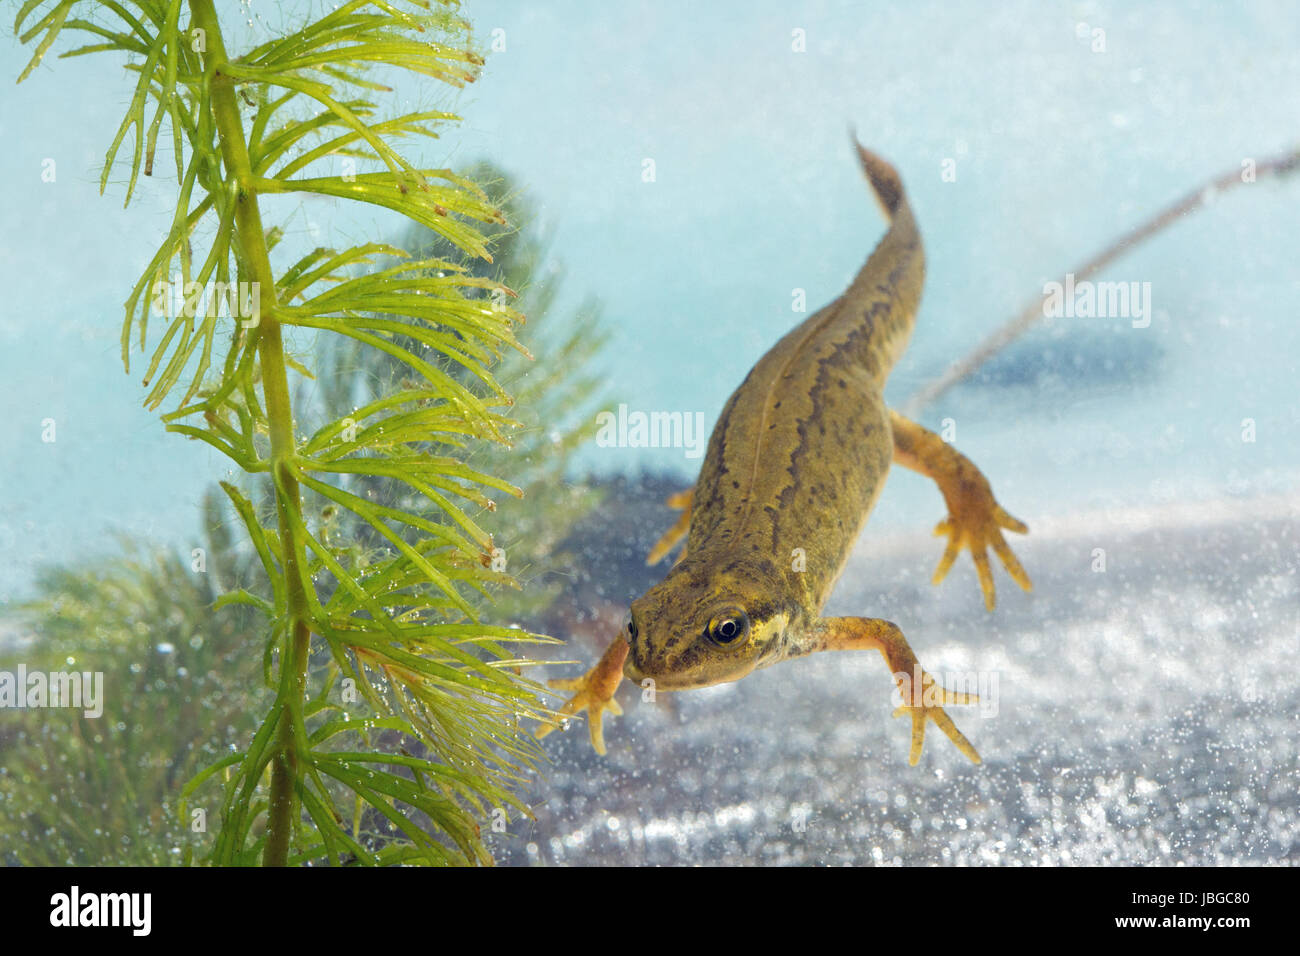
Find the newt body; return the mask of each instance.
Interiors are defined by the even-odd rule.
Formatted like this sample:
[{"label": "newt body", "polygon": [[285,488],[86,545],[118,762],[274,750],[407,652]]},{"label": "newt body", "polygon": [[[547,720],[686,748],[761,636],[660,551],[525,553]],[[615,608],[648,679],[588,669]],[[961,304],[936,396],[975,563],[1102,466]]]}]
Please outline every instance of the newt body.
[{"label": "newt body", "polygon": [[682,690],[737,680],[758,668],[824,650],[876,649],[884,656],[912,718],[911,763],[918,761],[927,720],[933,720],[972,761],[980,758],[943,709],[945,704],[972,703],[975,697],[943,690],[923,671],[896,624],[871,618],[819,616],[895,461],[937,481],[950,513],[935,531],[949,539],[934,580],[941,581],[963,546],[972,552],[988,609],[994,608],[994,589],[986,549],[992,546],[1013,578],[1028,591],[1029,581],[999,530],[1028,531],[997,504],[984,477],[972,463],[936,435],[889,410],[882,395],[886,378],[910,338],[925,272],[920,235],[896,171],[882,159],[858,145],[860,163],[891,226],[845,293],[788,333],[762,357],[724,407],[713,433],[694,489],[669,501],[684,509],[682,517],[649,555],[653,564],[689,532],[685,552],[662,581],[633,603],[627,624],[592,670],[578,680],[550,682],[575,694],[558,716],[589,710],[593,746],[603,754],[602,711],[621,712],[612,696],[623,678],[661,690]]}]

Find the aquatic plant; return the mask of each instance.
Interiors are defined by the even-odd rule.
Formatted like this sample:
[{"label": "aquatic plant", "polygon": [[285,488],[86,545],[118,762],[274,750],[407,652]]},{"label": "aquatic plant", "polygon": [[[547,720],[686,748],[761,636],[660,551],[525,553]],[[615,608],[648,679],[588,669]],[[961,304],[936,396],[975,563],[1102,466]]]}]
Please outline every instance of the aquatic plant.
[{"label": "aquatic plant", "polygon": [[[66,709],[7,713],[0,738],[0,862],[23,865],[166,865],[205,845],[206,814],[178,815],[177,795],[188,778],[253,733],[271,692],[262,683],[260,658],[246,652],[260,631],[259,613],[247,605],[232,605],[214,615],[212,605],[222,593],[240,586],[264,594],[267,585],[255,555],[234,545],[227,496],[215,487],[204,498],[202,547],[181,555],[154,550],[141,540],[123,539],[121,556],[90,556],[80,564],[43,569],[36,580],[37,597],[7,616],[11,631],[31,633],[31,641],[0,655],[0,670],[101,672],[114,702],[111,722]],[[557,548],[558,540],[597,503],[597,491],[584,482],[560,481],[572,453],[595,425],[583,409],[598,399],[598,379],[588,371],[604,342],[598,302],[590,298],[574,313],[555,307],[564,271],[548,258],[548,243],[537,231],[534,213],[501,170],[480,163],[466,172],[486,187],[516,227],[493,237],[494,263],[466,262],[466,268],[497,276],[519,292],[519,303],[530,319],[519,335],[538,362],[510,352],[494,371],[516,398],[515,416],[524,422],[510,448],[487,442],[475,451],[475,467],[490,473],[508,470],[524,490],[524,498],[486,516],[522,588],[505,588],[484,611],[502,622],[533,621],[552,603],[560,573],[572,561]],[[357,394],[376,398],[391,391],[403,370],[386,352],[356,346],[350,340],[324,339],[315,363],[329,372],[298,390],[294,404],[301,414],[332,419],[348,413]],[[416,226],[399,246],[418,250],[438,243],[428,231]],[[263,476],[254,496],[273,509],[274,485]],[[373,480],[364,493],[391,496],[391,484]],[[335,533],[373,539],[362,522]],[[309,680],[328,677],[328,662],[309,670]]]},{"label": "aquatic plant", "polygon": [[[128,203],[141,171],[151,176],[160,136],[169,131],[179,191],[172,227],[127,298],[121,351],[128,370],[133,341],[146,353],[150,315],[163,319],[144,372],[147,408],[162,408],[167,430],[207,443],[273,490],[269,507],[231,482],[221,483],[256,552],[266,587],[227,590],[214,604],[253,607],[268,620],[261,664],[272,700],[247,744],[203,769],[184,787],[183,819],[210,786],[220,785],[220,828],[206,859],[220,864],[332,862],[488,862],[478,822],[509,807],[528,813],[515,791],[541,754],[520,724],[545,712],[520,649],[549,638],[480,619],[481,598],[510,580],[479,513],[518,487],[467,462],[466,450],[484,441],[508,447],[517,423],[505,414],[512,400],[492,372],[505,353],[522,352],[509,286],[464,267],[464,256],[492,261],[485,228],[504,225],[502,210],[468,177],[414,165],[394,145],[405,137],[433,137],[456,116],[436,109],[385,116],[373,100],[390,89],[366,75],[378,63],[458,87],[473,80],[481,64],[468,25],[447,6],[362,0],[343,3],[297,29],[231,56],[212,0],[190,0],[185,23],[180,0],[99,3],[30,0],[19,9],[15,32],[36,46],[26,77],[65,29],[87,32],[97,41],[67,53],[126,52],[139,85],[106,158],[101,189],[131,133]],[[331,197],[386,208],[435,233],[459,255],[436,258],[377,242],[283,258],[282,233],[262,224],[263,199],[289,196]],[[384,354],[404,372],[393,387],[306,433],[294,409],[290,377],[314,378],[293,354],[295,333],[335,337]],[[378,483],[405,491],[382,500],[366,492]],[[399,839],[372,840],[374,819]],[[308,680],[314,654],[322,663],[322,679]],[[368,541],[341,533],[340,528],[367,528]]]},{"label": "aquatic plant", "polygon": [[[510,411],[517,424],[508,446],[485,441],[464,450],[468,462],[485,474],[509,473],[523,491],[522,504],[510,503],[483,518],[494,532],[498,562],[508,562],[512,582],[494,590],[492,603],[483,612],[505,622],[533,618],[559,593],[558,577],[572,561],[557,549],[572,525],[600,501],[598,486],[566,477],[572,452],[596,433],[596,411],[611,404],[605,381],[593,365],[608,341],[599,300],[589,295],[569,310],[557,307],[565,277],[564,266],[550,257],[550,236],[531,203],[504,169],[482,160],[463,171],[465,176],[485,189],[510,225],[487,224],[481,228],[489,241],[494,261],[464,258],[463,267],[472,274],[491,279],[517,292],[516,308],[529,317],[517,336],[536,360],[517,350],[506,353],[492,372],[516,402]],[[350,339],[337,337],[322,341],[320,363],[327,370],[312,392],[322,416],[335,419],[346,416],[359,400],[368,401],[399,387],[406,373],[400,360]],[[421,225],[412,225],[398,245],[420,259],[461,261],[463,255],[451,242]],[[471,372],[446,359],[434,359],[449,376],[466,382]],[[403,488],[375,480],[366,484],[366,493],[381,498]],[[374,537],[366,525],[353,522],[347,534],[362,541]],[[420,507],[418,497],[405,505]]]},{"label": "aquatic plant", "polygon": [[21,662],[31,671],[103,674],[101,697],[109,701],[99,718],[66,707],[7,712],[0,736],[0,863],[38,866],[165,865],[181,862],[187,849],[208,840],[206,812],[181,817],[177,800],[186,780],[252,734],[273,693],[262,683],[260,656],[248,652],[261,626],[254,608],[236,605],[214,615],[212,605],[222,592],[237,586],[257,587],[256,559],[240,552],[223,517],[225,495],[214,489],[204,499],[204,546],[185,556],[154,551],[138,541],[123,539],[121,555],[95,558],[79,566],[43,568],[36,581],[37,596],[10,618],[16,630],[31,630],[31,642],[0,656],[0,668],[13,674]]}]

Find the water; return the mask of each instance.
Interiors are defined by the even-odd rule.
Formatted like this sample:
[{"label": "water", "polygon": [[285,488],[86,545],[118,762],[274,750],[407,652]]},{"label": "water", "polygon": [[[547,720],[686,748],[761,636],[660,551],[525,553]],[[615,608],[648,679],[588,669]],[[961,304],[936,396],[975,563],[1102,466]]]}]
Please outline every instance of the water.
[{"label": "water", "polygon": [[[1026,596],[999,574],[999,607],[987,614],[967,560],[936,590],[927,583],[940,544],[922,535],[887,535],[859,546],[826,613],[884,616],[900,624],[925,667],[935,673],[980,672],[998,692],[976,707],[950,708],[950,715],[981,752],[983,765],[973,766],[931,725],[918,767],[907,766],[908,722],[890,719],[895,694],[878,654],[824,654],[775,666],[732,685],[643,701],[629,684],[619,695],[627,716],[605,719],[606,758],[592,753],[584,725],[546,739],[554,762],[534,791],[537,821],[517,820],[493,842],[502,861],[517,864],[842,864],[1133,865],[1293,863],[1300,859],[1300,771],[1294,716],[1300,697],[1290,676],[1299,646],[1297,566],[1300,510],[1287,501],[1258,502],[1230,510],[1160,513],[1154,527],[1133,514],[1093,514],[1039,528],[1015,546],[1037,587]],[[589,660],[614,630],[575,623],[579,656]],[[1108,550],[1106,571],[1094,571],[1097,542]]]},{"label": "water", "polygon": [[[1216,173],[1295,145],[1300,94],[1299,11],[1292,4],[1060,3],[951,4],[936,1],[896,8],[833,4],[636,4],[594,13],[588,4],[475,3],[468,11],[486,45],[500,29],[506,49],[489,57],[484,77],[454,104],[467,119],[460,132],[420,147],[430,165],[463,165],[486,154],[523,178],[555,233],[554,254],[569,267],[565,297],[602,296],[615,334],[604,371],[632,409],[701,412],[711,426],[723,401],[765,349],[798,320],[791,291],[804,289],[810,310],[838,295],[884,229],[845,141],[848,126],[900,167],[926,240],[930,274],[913,344],[889,387],[900,401],[1115,236]],[[36,564],[113,550],[116,530],[192,548],[200,490],[226,467],[198,445],[164,433],[116,359],[121,301],[166,223],[172,185],[144,179],[131,210],[120,210],[121,176],[98,197],[98,169],[132,82],[92,57],[51,63],[5,94],[0,129],[26,146],[0,154],[6,228],[0,234],[0,281],[8,294],[0,331],[0,440],[9,452],[0,481],[0,598],[26,594]],[[1146,330],[1103,319],[1062,321],[1054,359],[1034,347],[1020,354],[1027,375],[1086,341],[1108,341],[1115,357],[1143,356],[1126,374],[1076,377],[1059,388],[973,400],[969,392],[925,412],[927,425],[954,417],[961,444],[1000,478],[1010,508],[1028,518],[1109,499],[1125,504],[1293,487],[1300,468],[1295,262],[1300,184],[1244,185],[1115,264],[1101,279],[1151,282],[1154,317]],[[380,212],[315,201],[270,203],[267,218],[287,224],[286,258],[329,239],[392,237],[398,223]],[[673,468],[686,481],[695,467],[680,450],[590,449],[580,465],[605,474]],[[14,40],[0,43],[0,73],[16,76],[26,55]],[[43,419],[57,419],[61,445],[41,443]],[[1247,447],[1238,438],[1243,418],[1255,419],[1258,440]],[[898,523],[912,525],[933,503],[922,496]],[[40,182],[42,158],[58,160],[57,182]],[[429,91],[410,84],[399,88],[415,103]],[[644,160],[655,160],[655,182],[643,182]],[[956,181],[943,181],[944,161],[955,162]],[[795,30],[804,30],[804,52],[793,51]]]},{"label": "water", "polygon": [[[905,863],[1294,862],[1297,850],[1296,688],[1296,486],[1300,471],[1297,301],[1300,179],[1243,184],[1113,264],[1099,279],[1151,284],[1150,325],[1126,317],[1055,319],[920,415],[923,424],[956,428],[956,442],[990,477],[1000,501],[1034,530],[1015,545],[1037,586],[1028,596],[1001,580],[997,613],[982,611],[967,558],[938,592],[926,584],[939,548],[919,534],[941,516],[939,494],[915,475],[893,476],[828,612],[882,614],[900,622],[926,666],[994,670],[1003,676],[997,718],[957,717],[986,758],[976,769],[932,732],[920,768],[906,766],[906,728],[888,719],[890,688],[878,661],[843,655],[785,664],[725,688],[666,698],[609,723],[610,757],[596,760],[580,727],[546,743],[556,762],[537,792],[539,821],[493,839],[506,862],[806,862]],[[829,3],[470,4],[480,36],[505,31],[481,81],[458,102],[465,127],[421,148],[429,165],[464,165],[485,154],[519,174],[555,231],[554,254],[568,266],[566,301],[601,295],[615,336],[604,371],[630,409],[703,413],[708,424],[758,356],[804,315],[791,309],[800,289],[811,311],[840,293],[884,229],[845,141],[848,126],[900,168],[926,240],[929,272],[916,334],[887,392],[898,403],[1110,241],[1210,177],[1300,142],[1300,9],[1292,4],[931,3],[892,7]],[[143,181],[136,204],[121,212],[121,176],[98,198],[98,166],[130,91],[93,57],[53,63],[4,95],[0,131],[16,147],[0,153],[0,281],[8,294],[0,325],[0,547],[0,603],[25,595],[37,565],[113,551],[115,530],[187,549],[197,544],[199,496],[227,464],[163,430],[116,359],[120,304],[166,222],[172,186]],[[588,661],[653,574],[624,572],[592,549],[574,573],[585,589],[558,613]],[[285,257],[326,240],[392,238],[398,224],[379,213],[312,202],[268,204],[268,220],[288,222]],[[578,466],[608,477],[651,468],[684,488],[698,466],[681,449],[588,448]],[[665,511],[610,530],[643,549],[671,520]],[[27,57],[12,40],[0,43],[0,74],[14,77]],[[57,182],[40,182],[41,160],[58,160]],[[41,441],[45,419],[56,420],[57,442]]]}]

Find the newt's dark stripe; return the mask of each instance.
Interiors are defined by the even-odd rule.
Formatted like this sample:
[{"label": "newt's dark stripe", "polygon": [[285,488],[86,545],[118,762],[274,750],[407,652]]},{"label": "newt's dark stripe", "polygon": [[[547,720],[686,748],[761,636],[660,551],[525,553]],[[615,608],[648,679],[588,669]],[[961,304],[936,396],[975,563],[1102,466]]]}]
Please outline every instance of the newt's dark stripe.
[{"label": "newt's dark stripe", "polygon": [[[844,295],[791,331],[758,362],[726,404],[712,435],[696,487],[685,561],[716,569],[735,554],[757,551],[770,559],[803,606],[817,608],[824,602],[887,473],[892,457],[892,438],[882,392],[885,379],[909,337],[924,275],[924,258],[916,225],[893,168],[864,152],[863,164],[883,206],[893,214],[891,227]],[[806,554],[806,572],[790,570],[795,548]]]}]

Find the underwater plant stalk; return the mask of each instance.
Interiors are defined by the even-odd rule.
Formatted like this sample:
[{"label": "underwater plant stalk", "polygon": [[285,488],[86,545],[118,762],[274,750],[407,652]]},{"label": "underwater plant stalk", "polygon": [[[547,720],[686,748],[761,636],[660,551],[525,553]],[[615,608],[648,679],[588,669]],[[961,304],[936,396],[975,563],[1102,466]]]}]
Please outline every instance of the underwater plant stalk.
[{"label": "underwater plant stalk", "polygon": [[[1300,168],[1300,149],[1294,149],[1286,154],[1261,161],[1255,166],[1255,179],[1244,178],[1240,167],[1234,167],[1193,189],[1177,201],[1121,236],[1083,264],[1071,270],[1077,281],[1088,279],[1147,239],[1206,205],[1210,200],[1226,190],[1242,183],[1290,175]],[[952,364],[939,376],[918,390],[903,403],[902,413],[913,418],[953,387],[968,378],[988,361],[1044,319],[1044,294],[1036,298],[1017,315],[994,331],[968,354]]]},{"label": "underwater plant stalk", "polygon": [[234,79],[221,72],[227,57],[212,0],[189,0],[194,21],[205,33],[204,65],[224,163],[237,189],[235,223],[244,266],[249,269],[258,292],[257,324],[255,328],[271,448],[270,463],[276,488],[276,503],[291,623],[282,648],[279,694],[283,706],[277,729],[263,866],[284,866],[287,862],[294,803],[293,783],[297,776],[296,770],[310,637],[307,599],[303,590],[299,562],[300,547],[289,509],[302,510],[299,483],[286,464],[295,452],[292,411],[281,328],[276,316],[276,287],[258,204],[258,196],[234,88]]}]

